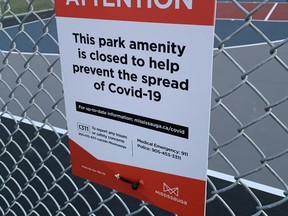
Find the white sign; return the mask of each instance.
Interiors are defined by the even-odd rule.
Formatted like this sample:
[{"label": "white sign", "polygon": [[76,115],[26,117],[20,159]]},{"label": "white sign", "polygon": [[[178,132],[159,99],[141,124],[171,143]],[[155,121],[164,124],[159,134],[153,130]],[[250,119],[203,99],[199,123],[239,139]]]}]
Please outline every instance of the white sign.
[{"label": "white sign", "polygon": [[[71,152],[73,173],[151,203],[180,215],[188,215],[193,211],[197,215],[203,215],[205,208],[205,197],[208,145],[212,64],[212,56],[214,21],[214,1],[205,2],[205,7],[201,1],[167,1],[166,5],[158,1],[147,1],[147,5],[140,1],[134,5],[129,1],[90,1],[56,1],[56,10],[67,119]],[[170,18],[152,15],[172,11],[178,16]],[[133,11],[124,15],[118,11]],[[183,18],[182,13],[192,15]],[[198,16],[206,11],[210,14]],[[199,9],[206,9],[200,13]]]}]

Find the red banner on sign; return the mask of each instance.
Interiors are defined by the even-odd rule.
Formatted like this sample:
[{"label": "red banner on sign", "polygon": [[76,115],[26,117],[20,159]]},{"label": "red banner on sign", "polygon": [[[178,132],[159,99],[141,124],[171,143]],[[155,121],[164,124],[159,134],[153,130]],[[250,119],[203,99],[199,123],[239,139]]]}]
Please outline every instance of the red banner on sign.
[{"label": "red banner on sign", "polygon": [[215,0],[205,0],[207,1],[199,0],[148,0],[144,1],[120,0],[83,0],[55,0],[56,15],[63,17],[86,18],[110,20],[130,21],[163,23],[182,24],[207,25],[211,26],[214,25],[215,4]]},{"label": "red banner on sign", "polygon": [[190,215],[193,211],[193,215],[204,215],[205,207],[205,192],[206,182],[199,180],[160,172],[106,161],[99,160],[91,155],[77,144],[69,139],[73,174],[101,184],[119,191],[125,191],[126,194],[148,202],[168,210],[176,214],[183,215]]}]

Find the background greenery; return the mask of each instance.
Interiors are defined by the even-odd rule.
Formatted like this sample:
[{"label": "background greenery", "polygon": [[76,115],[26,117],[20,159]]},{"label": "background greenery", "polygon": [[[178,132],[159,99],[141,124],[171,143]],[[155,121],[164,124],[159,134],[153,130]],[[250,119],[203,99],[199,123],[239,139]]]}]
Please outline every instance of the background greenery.
[{"label": "background greenery", "polygon": [[[0,0],[0,6],[2,14],[5,12],[5,8],[7,11],[9,5],[11,9],[9,10],[16,14],[20,14],[29,12],[32,9],[29,9],[29,5],[31,1],[33,8],[34,13],[36,11],[51,9],[53,8],[53,2],[50,0]],[[7,15],[9,15],[8,13]]]}]

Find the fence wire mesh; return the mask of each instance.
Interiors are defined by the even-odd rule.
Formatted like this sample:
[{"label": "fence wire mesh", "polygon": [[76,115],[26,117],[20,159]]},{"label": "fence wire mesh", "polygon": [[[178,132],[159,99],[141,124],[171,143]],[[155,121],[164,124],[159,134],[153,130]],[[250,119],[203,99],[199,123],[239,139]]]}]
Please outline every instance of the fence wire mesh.
[{"label": "fence wire mesh", "polygon": [[[54,0],[1,0],[0,5],[0,155],[0,215],[101,215],[173,215],[141,201],[72,175],[67,135],[57,37],[55,26]],[[283,14],[288,14],[288,1],[258,1],[248,7],[245,3],[232,0],[228,3],[241,14],[239,20],[217,20],[216,25],[213,74],[209,161],[209,169],[221,174],[208,176],[207,185],[207,215],[286,215],[288,207],[288,175],[286,166],[288,161],[288,22],[266,22],[280,4],[282,9],[278,11],[280,18]],[[258,21],[257,16],[268,8],[272,9],[265,17],[266,21]],[[257,45],[231,47],[231,44],[254,43],[256,39],[262,43]],[[280,190],[279,195],[270,195],[272,186],[275,191]],[[218,2],[217,15],[223,6]],[[251,186],[251,182],[258,182],[257,187]],[[259,190],[260,183],[264,191]]]}]

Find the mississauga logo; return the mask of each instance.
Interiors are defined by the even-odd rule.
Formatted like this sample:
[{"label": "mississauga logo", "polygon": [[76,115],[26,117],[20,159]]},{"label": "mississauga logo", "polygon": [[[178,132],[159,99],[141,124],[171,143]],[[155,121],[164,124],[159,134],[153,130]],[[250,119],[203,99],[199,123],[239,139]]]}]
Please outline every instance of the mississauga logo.
[{"label": "mississauga logo", "polygon": [[167,192],[172,195],[174,194],[174,195],[178,197],[179,195],[179,187],[170,188],[166,183],[163,183],[163,192]]},{"label": "mississauga logo", "polygon": [[179,187],[171,187],[166,183],[163,182],[162,191],[156,190],[155,191],[156,194],[163,197],[182,204],[187,206],[188,202],[180,198],[179,197]]}]

